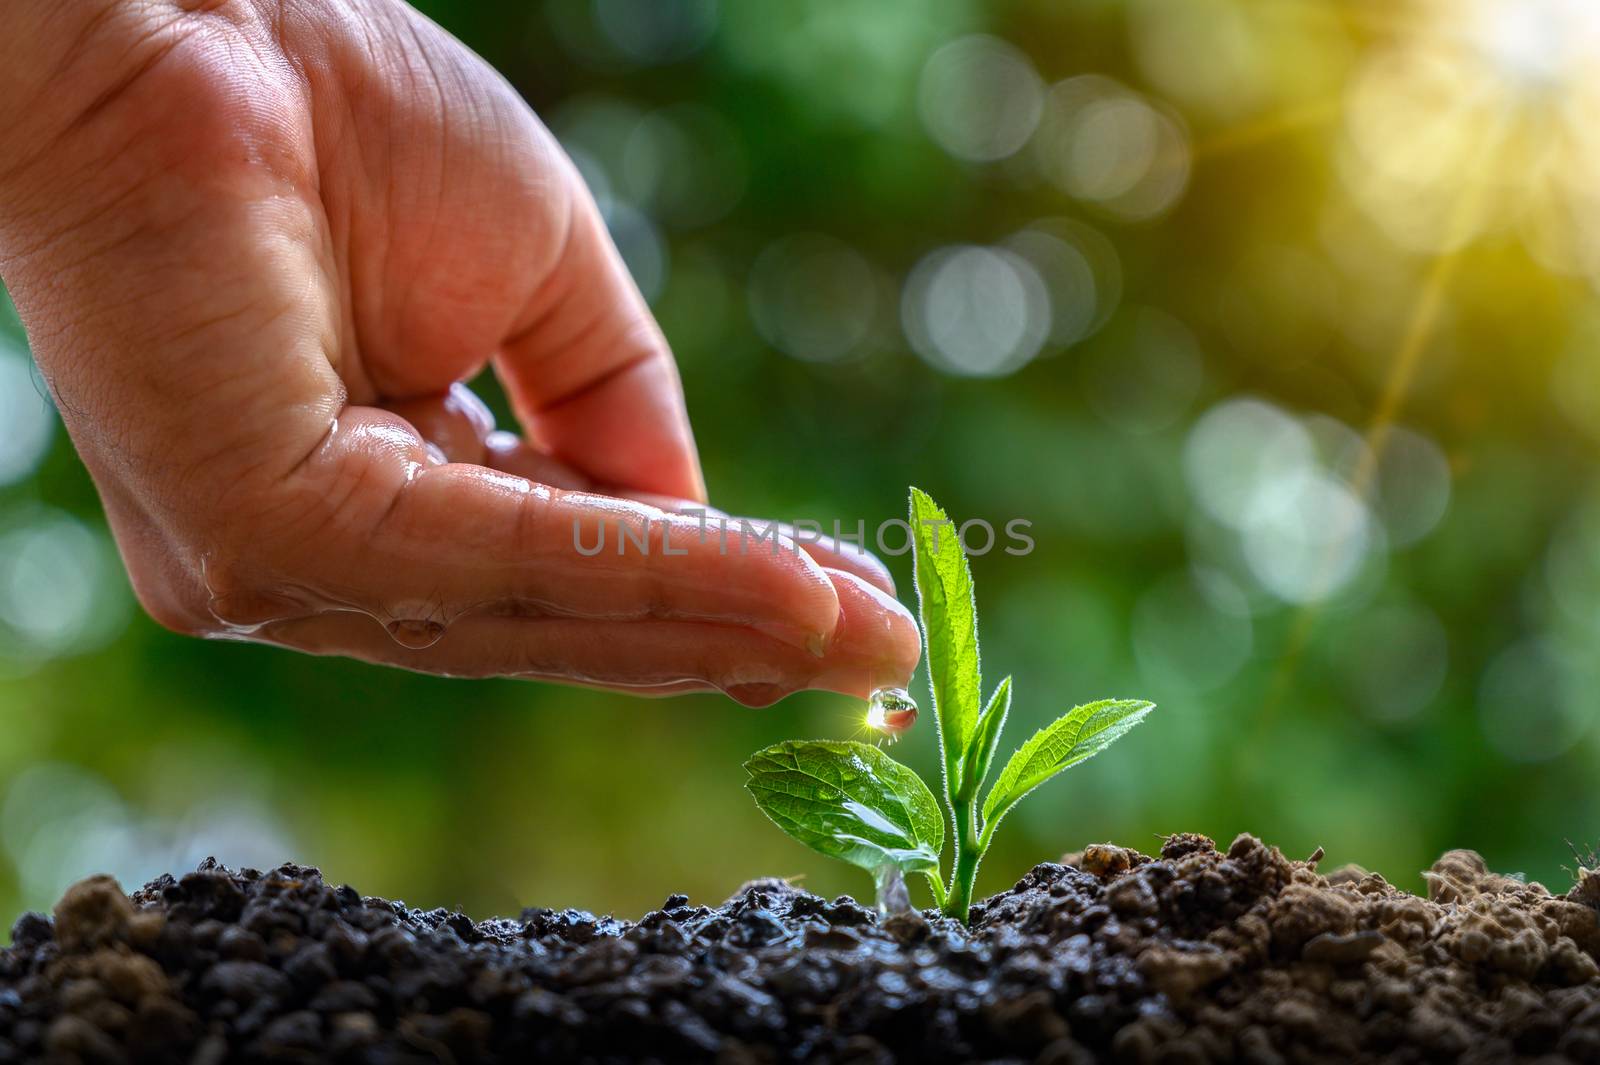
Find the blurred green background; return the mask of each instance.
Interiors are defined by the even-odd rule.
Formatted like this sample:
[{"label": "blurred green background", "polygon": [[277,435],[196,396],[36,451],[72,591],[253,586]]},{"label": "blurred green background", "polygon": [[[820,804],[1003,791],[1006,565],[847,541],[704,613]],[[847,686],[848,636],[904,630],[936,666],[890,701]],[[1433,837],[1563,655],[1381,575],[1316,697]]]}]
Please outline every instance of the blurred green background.
[{"label": "blurred green background", "polygon": [[[1036,552],[974,560],[989,680],[1016,675],[1011,746],[1071,704],[1113,694],[1154,698],[1160,711],[1113,752],[1056,781],[1009,819],[979,880],[993,892],[1039,861],[1103,838],[1150,850],[1167,831],[1254,832],[1299,857],[1323,845],[1330,863],[1358,862],[1410,887],[1443,848],[1477,847],[1495,867],[1565,884],[1566,843],[1600,837],[1597,641],[1600,630],[1600,87],[1597,18],[1581,0],[1324,3],[1307,0],[900,0],[719,0],[431,0],[422,7],[505,72],[575,156],[679,356],[714,501],[744,513],[872,524],[902,514],[909,482],[928,488],[957,518],[1031,519]],[[535,684],[449,681],[164,633],[136,609],[96,502],[9,316],[0,338],[0,913],[47,906],[72,878],[105,869],[130,885],[213,854],[233,864],[313,863],[364,891],[486,915],[537,903],[637,915],[677,889],[714,902],[754,875],[800,876],[815,891],[868,893],[867,876],[809,853],[766,824],[741,786],[744,756],[783,737],[851,735],[862,705],[819,693],[753,712],[711,696],[651,702]],[[895,754],[932,775],[935,739],[927,718]]]}]

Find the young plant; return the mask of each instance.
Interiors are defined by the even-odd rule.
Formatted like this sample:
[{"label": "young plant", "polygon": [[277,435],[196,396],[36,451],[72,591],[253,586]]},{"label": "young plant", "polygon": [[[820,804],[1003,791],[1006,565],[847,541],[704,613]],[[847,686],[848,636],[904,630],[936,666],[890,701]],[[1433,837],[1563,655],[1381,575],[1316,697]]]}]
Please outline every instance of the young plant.
[{"label": "young plant", "polygon": [[[1099,753],[1145,718],[1154,704],[1136,700],[1104,700],[1076,707],[1034,735],[1015,752],[979,801],[1011,703],[1011,677],[999,681],[986,703],[982,702],[977,625],[972,578],[956,527],[926,493],[912,487],[910,502],[916,581],[942,766],[944,813],[927,785],[913,772],[873,745],[852,741],[788,741],[759,751],[746,764],[748,787],[762,811],[786,833],[815,850],[872,871],[881,887],[900,875],[924,874],[937,904],[952,918],[967,921],[978,867],[1002,819],[1025,796],[1056,774]],[[954,852],[947,885],[941,878],[946,823],[953,834]]]}]

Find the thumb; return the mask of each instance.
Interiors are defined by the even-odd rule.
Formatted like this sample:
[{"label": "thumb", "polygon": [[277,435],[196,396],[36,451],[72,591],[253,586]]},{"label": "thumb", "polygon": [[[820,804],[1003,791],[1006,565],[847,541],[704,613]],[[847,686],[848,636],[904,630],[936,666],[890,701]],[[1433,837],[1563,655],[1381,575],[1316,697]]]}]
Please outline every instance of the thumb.
[{"label": "thumb", "polygon": [[677,370],[665,339],[608,234],[597,207],[569,160],[562,156],[558,170],[569,204],[564,234],[551,269],[532,296],[515,333],[504,343],[496,367],[528,436],[544,450],[600,483],[704,502],[706,494]]}]

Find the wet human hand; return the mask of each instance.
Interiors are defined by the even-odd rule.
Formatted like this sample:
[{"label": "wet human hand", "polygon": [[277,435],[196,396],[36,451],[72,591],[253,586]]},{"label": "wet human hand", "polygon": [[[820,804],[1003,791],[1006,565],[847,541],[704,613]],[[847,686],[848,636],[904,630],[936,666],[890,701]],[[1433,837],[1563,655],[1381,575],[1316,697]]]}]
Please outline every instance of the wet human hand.
[{"label": "wet human hand", "polygon": [[[854,693],[906,682],[920,652],[916,629],[878,561],[848,546],[703,536],[700,520],[675,510],[706,498],[673,358],[571,163],[511,87],[457,42],[397,0],[332,5],[281,0],[10,0],[0,17],[0,267],[69,431],[98,487],[139,599],[159,622],[184,633],[255,640],[443,674],[529,676],[657,694],[716,689],[756,706],[809,686]],[[495,430],[489,412],[462,384],[491,362],[513,403],[522,435]],[[607,551],[584,555],[603,523],[612,532]]]}]

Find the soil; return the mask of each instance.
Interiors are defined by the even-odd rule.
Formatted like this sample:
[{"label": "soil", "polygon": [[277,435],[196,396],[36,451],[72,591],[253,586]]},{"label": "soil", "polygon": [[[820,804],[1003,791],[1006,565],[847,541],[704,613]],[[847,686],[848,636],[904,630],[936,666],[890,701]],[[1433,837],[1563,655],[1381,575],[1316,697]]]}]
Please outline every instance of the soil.
[{"label": "soil", "polygon": [[848,898],[825,900],[774,880],[752,882],[715,909],[676,895],[636,923],[546,908],[480,923],[446,910],[420,911],[328,883],[312,868],[231,871],[209,862],[176,879],[166,875],[129,897],[105,876],[76,883],[49,915],[24,914],[0,956],[0,1060],[106,1062],[332,1061],[381,1063],[557,1060],[774,1062],[1009,1061],[1549,1061],[1600,1062],[1600,873],[1585,873],[1567,896],[1490,872],[1473,852],[1449,852],[1428,872],[1428,899],[1397,890],[1378,876],[1347,868],[1325,876],[1246,835],[1221,852],[1204,836],[1171,836],[1156,858],[1105,845],[1034,869],[1013,888],[976,906],[970,930],[930,913],[882,918]]}]

